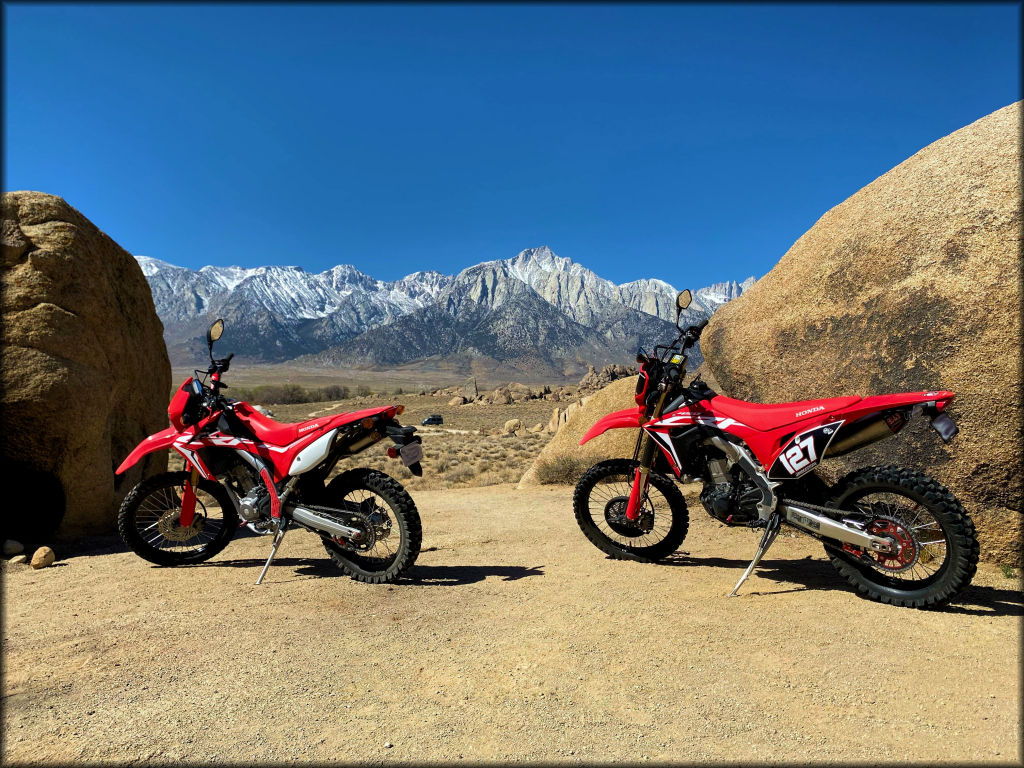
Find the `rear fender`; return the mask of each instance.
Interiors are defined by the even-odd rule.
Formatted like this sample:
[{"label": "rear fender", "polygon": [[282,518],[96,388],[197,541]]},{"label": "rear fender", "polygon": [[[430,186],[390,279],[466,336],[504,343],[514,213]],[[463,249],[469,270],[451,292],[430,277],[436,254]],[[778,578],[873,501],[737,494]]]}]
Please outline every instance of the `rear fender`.
[{"label": "rear fender", "polygon": [[580,446],[610,429],[619,429],[624,428],[639,429],[642,419],[642,409],[634,407],[608,414],[596,422],[587,432],[579,442]]}]

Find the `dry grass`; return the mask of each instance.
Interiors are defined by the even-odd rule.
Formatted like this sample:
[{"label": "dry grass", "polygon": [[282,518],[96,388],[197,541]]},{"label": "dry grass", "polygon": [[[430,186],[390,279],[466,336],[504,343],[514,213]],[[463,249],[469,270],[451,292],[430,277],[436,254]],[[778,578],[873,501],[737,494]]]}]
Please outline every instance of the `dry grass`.
[{"label": "dry grass", "polygon": [[[568,404],[539,400],[507,405],[446,405],[450,396],[401,395],[390,397],[354,397],[339,401],[293,405],[270,405],[275,419],[284,422],[301,421],[323,414],[351,411],[397,402],[407,406],[400,422],[417,426],[423,439],[423,477],[415,477],[397,460],[389,459],[384,453],[390,441],[384,440],[360,454],[337,464],[336,473],[358,466],[368,466],[388,473],[398,479],[412,492],[418,489],[439,489],[516,483],[551,438],[551,434],[523,432],[518,436],[502,436],[495,434],[508,420],[519,419],[528,425],[547,423],[555,407],[564,407]],[[445,420],[442,426],[420,426],[420,421],[432,414],[441,414]]]},{"label": "dry grass", "polygon": [[537,480],[542,484],[575,484],[584,473],[595,463],[595,459],[568,455],[559,455],[540,461],[537,465]]}]

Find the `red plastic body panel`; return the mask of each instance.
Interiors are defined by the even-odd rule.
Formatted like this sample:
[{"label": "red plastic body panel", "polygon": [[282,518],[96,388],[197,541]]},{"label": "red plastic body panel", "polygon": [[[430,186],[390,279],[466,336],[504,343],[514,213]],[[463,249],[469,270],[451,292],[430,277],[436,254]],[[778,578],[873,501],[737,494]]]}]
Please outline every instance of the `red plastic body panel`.
[{"label": "red plastic body panel", "polygon": [[176,428],[170,426],[164,430],[149,436],[133,449],[116,470],[114,474],[121,474],[140,460],[143,456],[156,451],[169,448],[180,434]]},{"label": "red plastic body panel", "polygon": [[143,456],[154,451],[171,448],[184,457],[206,479],[214,478],[196,452],[203,447],[228,447],[246,451],[262,458],[268,466],[276,483],[286,477],[296,455],[329,430],[367,418],[384,414],[385,419],[396,416],[396,406],[379,407],[328,416],[293,424],[282,424],[265,417],[246,403],[235,403],[235,411],[262,441],[258,442],[217,431],[208,432],[198,438],[197,434],[215,424],[219,418],[219,413],[210,416],[196,424],[179,431],[173,426],[148,437],[133,450],[116,471],[118,475],[133,465]]},{"label": "red plastic body panel", "polygon": [[773,429],[800,421],[810,416],[823,416],[848,407],[860,401],[861,397],[853,396],[775,404],[756,404],[717,395],[713,400],[715,410],[725,414],[756,429],[764,431]]},{"label": "red plastic body panel", "polygon": [[639,428],[641,425],[643,412],[643,408],[630,408],[608,414],[597,421],[587,432],[578,443],[582,445],[610,429],[625,428]]},{"label": "red plastic body panel", "polygon": [[176,391],[169,404],[167,411],[169,419],[172,425],[179,431],[183,430],[185,426],[181,420],[187,403],[191,394],[189,389],[194,377],[188,377]]},{"label": "red plastic body panel", "polygon": [[[671,430],[696,424],[718,428],[743,440],[767,472],[789,439],[795,434],[832,422],[851,422],[866,416],[895,408],[908,407],[918,404],[933,403],[938,411],[944,409],[956,395],[949,391],[926,391],[865,397],[851,397],[768,405],[764,406],[719,396],[690,405],[643,424],[643,429],[667,436]],[[681,471],[670,452],[658,442],[677,475]]]}]

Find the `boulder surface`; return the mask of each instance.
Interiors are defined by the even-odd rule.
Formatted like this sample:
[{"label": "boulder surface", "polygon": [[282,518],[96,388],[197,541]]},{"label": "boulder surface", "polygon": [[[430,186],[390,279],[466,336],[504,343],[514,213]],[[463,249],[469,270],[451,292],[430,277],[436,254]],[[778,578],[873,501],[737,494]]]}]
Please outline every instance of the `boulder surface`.
[{"label": "boulder surface", "polygon": [[595,422],[610,412],[637,407],[634,400],[635,378],[617,380],[590,396],[584,398],[560,415],[565,418],[554,435],[522,477],[517,487],[538,485],[540,481],[538,470],[543,464],[559,461],[575,461],[580,467],[610,458],[632,458],[639,429],[620,429],[610,430],[580,446],[579,441]]},{"label": "boulder surface", "polygon": [[1021,102],[999,110],[931,144],[824,214],[788,251],[766,277],[714,314],[700,341],[706,361],[728,396],[767,403],[835,396],[946,389],[958,394],[949,411],[962,430],[949,446],[943,444],[923,418],[911,423],[899,436],[822,465],[821,474],[836,476],[861,465],[894,464],[919,468],[950,487],[978,523],[983,559],[1019,563],[1023,495],[1021,451],[1021,239],[1020,154]]},{"label": "boulder surface", "polygon": [[115,477],[114,470],[141,439],[167,426],[166,410],[171,388],[169,360],[149,287],[135,259],[64,200],[41,192],[6,192],[2,198],[2,342],[0,430],[4,436],[0,456],[4,486],[16,490],[17,500],[4,505],[2,536],[36,543],[56,533],[65,536],[112,531],[119,501],[140,479],[166,469],[166,453],[151,454],[124,475]]}]

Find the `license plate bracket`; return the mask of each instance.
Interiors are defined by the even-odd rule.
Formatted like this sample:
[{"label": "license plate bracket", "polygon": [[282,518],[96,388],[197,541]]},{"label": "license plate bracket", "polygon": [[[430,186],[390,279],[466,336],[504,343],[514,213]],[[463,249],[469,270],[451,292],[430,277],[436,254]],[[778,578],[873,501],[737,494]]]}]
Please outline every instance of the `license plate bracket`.
[{"label": "license plate bracket", "polygon": [[411,442],[402,447],[399,452],[402,458],[404,465],[408,467],[422,460],[423,454],[422,444],[419,442]]},{"label": "license plate bracket", "polygon": [[953,420],[948,414],[940,413],[931,419],[931,425],[936,431],[945,443],[949,443],[952,439],[959,431],[959,429]]}]

